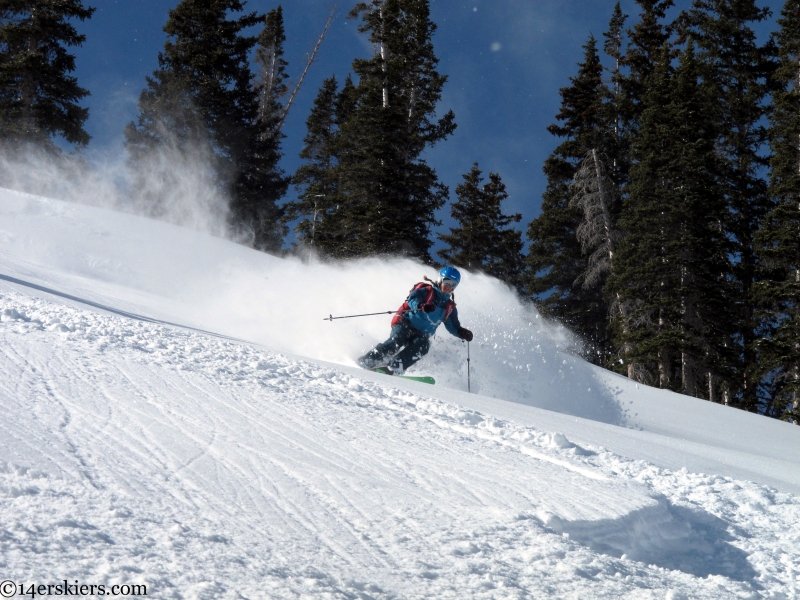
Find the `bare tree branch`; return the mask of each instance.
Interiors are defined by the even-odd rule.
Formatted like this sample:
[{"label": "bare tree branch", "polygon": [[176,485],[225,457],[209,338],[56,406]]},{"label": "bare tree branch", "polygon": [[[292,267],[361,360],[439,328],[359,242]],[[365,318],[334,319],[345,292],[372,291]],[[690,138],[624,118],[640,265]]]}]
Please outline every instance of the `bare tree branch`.
[{"label": "bare tree branch", "polygon": [[289,98],[284,109],[276,129],[280,131],[288,115],[291,106],[311,66],[314,61],[320,47],[335,17],[338,6],[339,0],[334,0],[334,2],[323,29],[308,60],[303,72],[300,77]]}]

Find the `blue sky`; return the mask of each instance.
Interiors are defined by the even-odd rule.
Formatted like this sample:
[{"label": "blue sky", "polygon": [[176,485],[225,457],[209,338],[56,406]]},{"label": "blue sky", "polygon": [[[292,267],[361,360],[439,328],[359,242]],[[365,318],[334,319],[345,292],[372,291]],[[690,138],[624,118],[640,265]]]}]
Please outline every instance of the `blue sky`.
[{"label": "blue sky", "polygon": [[[442,73],[449,75],[440,109],[455,111],[458,128],[453,136],[425,154],[455,198],[454,190],[475,161],[485,173],[498,171],[511,194],[504,210],[523,213],[522,228],[540,212],[541,196],[546,184],[541,165],[558,141],[546,131],[560,104],[559,88],[566,86],[583,54],[582,46],[590,34],[602,40],[616,0],[431,0],[432,17],[439,27],[433,41]],[[136,101],[148,75],[157,67],[157,56],[165,41],[163,27],[176,0],[85,0],[85,4],[98,7],[93,19],[77,25],[88,36],[84,46],[75,50],[79,83],[93,94],[83,103],[91,109],[87,129],[93,137],[87,152],[106,156],[121,149],[123,127],[136,116]],[[335,73],[341,82],[349,72],[353,58],[368,56],[372,48],[346,17],[355,0],[340,0],[338,15],[286,121],[283,168],[289,173],[297,169],[308,112],[323,79]],[[293,81],[298,77],[325,21],[333,0],[291,0],[282,2],[286,28],[286,56]],[[246,9],[265,12],[281,3],[273,0],[249,0]],[[630,25],[638,12],[634,0],[620,2]],[[777,15],[783,2],[762,2],[758,5],[771,7]],[[775,25],[771,22],[758,27],[764,37]],[[452,224],[447,209],[443,209],[444,228]],[[690,6],[687,0],[678,0],[676,10]]]}]

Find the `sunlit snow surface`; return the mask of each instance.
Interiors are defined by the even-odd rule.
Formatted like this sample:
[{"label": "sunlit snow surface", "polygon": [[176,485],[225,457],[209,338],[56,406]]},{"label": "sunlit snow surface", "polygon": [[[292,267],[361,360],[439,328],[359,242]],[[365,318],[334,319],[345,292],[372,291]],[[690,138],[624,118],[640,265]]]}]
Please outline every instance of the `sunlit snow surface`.
[{"label": "sunlit snow surface", "polygon": [[359,371],[352,359],[387,334],[389,315],[328,322],[323,317],[394,309],[429,269],[410,262],[359,261],[342,267],[280,260],[196,232],[100,209],[0,191],[0,580],[48,584],[67,579],[89,584],[146,583],[151,598],[795,598],[800,584],[800,428],[636,385],[563,352],[576,344],[562,329],[546,323],[497,282],[468,272],[456,295],[462,322],[477,334],[471,349],[471,395],[467,393],[466,346],[443,331],[417,372],[436,376],[434,387]]}]

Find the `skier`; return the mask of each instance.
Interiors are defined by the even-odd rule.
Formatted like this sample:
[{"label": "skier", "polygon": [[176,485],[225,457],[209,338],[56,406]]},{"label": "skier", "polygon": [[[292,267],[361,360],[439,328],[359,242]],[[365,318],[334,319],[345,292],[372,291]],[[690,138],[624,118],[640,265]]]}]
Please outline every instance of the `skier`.
[{"label": "skier", "polygon": [[460,326],[455,302],[451,297],[461,278],[459,271],[452,266],[445,266],[439,273],[439,282],[434,282],[425,277],[429,283],[418,283],[412,289],[408,297],[398,310],[391,322],[392,328],[390,338],[357,360],[360,366],[370,370],[382,367],[391,372],[400,374],[428,353],[431,344],[430,338],[443,321],[450,334],[469,342],[474,338],[472,332]]}]

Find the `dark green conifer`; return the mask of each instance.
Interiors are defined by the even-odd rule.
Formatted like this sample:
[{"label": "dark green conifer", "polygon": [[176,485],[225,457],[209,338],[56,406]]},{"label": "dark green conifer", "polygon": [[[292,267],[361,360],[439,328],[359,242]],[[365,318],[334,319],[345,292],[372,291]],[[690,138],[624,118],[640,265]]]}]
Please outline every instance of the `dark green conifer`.
[{"label": "dark green conifer", "polygon": [[[668,51],[662,48],[662,58],[655,71],[648,74],[649,89],[642,99],[642,115],[632,147],[631,181],[618,224],[626,233],[613,259],[613,271],[608,284],[613,303],[612,316],[614,320],[615,342],[620,351],[619,363],[613,367],[640,382],[651,384],[659,383],[657,378],[659,351],[665,344],[662,317],[663,306],[669,306],[668,290],[676,284],[663,261],[664,245],[675,232],[667,229],[664,193],[660,179],[669,159],[663,154],[666,148],[669,122],[665,117],[670,100],[670,87],[672,75]],[[661,385],[670,384],[671,370],[664,375]]]},{"label": "dark green conifer", "polygon": [[450,230],[450,235],[438,234],[439,239],[448,246],[436,252],[445,262],[471,270],[480,271],[497,278],[518,289],[524,260],[521,232],[509,226],[521,220],[521,214],[503,215],[501,204],[509,196],[498,173],[490,173],[488,182],[483,185],[483,177],[476,162],[469,173],[463,175],[464,182],[456,188],[458,200],[451,205],[451,213],[459,226]]},{"label": "dark green conifer", "polygon": [[649,88],[649,79],[655,70],[665,44],[669,44],[673,33],[673,25],[664,22],[667,10],[674,6],[674,0],[635,0],[641,8],[639,19],[634,26],[627,31],[629,42],[628,50],[621,60],[622,65],[627,68],[628,74],[623,80],[623,88],[628,112],[627,117],[630,125],[635,129],[642,112],[643,99]]},{"label": "dark green conifer", "polygon": [[614,95],[621,93],[622,70],[621,70],[622,62],[625,56],[624,39],[624,24],[628,17],[622,11],[620,3],[616,2],[609,24],[608,31],[603,34],[605,39],[604,46],[605,53],[614,61],[611,70],[612,75],[611,79]]},{"label": "dark green conifer", "polygon": [[359,91],[354,83],[351,75],[348,75],[342,89],[337,98],[335,107],[336,115],[336,121],[338,125],[348,121],[353,114],[358,104],[359,98]]},{"label": "dark green conifer", "polygon": [[253,232],[253,247],[275,253],[279,252],[287,230],[283,220],[285,211],[277,204],[287,191],[290,180],[278,165],[282,157],[281,142],[285,136],[281,130],[286,110],[284,99],[288,91],[285,81],[288,77],[283,46],[285,40],[282,7],[278,6],[267,13],[262,30],[257,40],[256,53],[256,62],[259,68],[258,79],[255,88],[258,98],[258,113],[249,147],[240,160],[239,167],[241,174],[238,181],[238,189],[231,206],[235,223]]},{"label": "dark green conifer", "polygon": [[301,218],[296,228],[301,246],[307,249],[313,248],[317,255],[326,258],[348,258],[356,256],[359,246],[360,216],[349,196],[342,193],[341,179],[347,179],[350,174],[359,168],[358,156],[348,150],[342,139],[341,130],[342,124],[348,121],[358,106],[360,93],[349,75],[339,93],[333,77],[325,81],[319,92],[307,122],[308,133],[305,139],[305,145],[300,155],[305,161],[295,175],[295,182],[301,192],[299,200],[287,205],[287,220]]},{"label": "dark green conifer", "polygon": [[[626,97],[625,76],[622,70],[626,55],[626,50],[624,26],[628,16],[622,13],[620,2],[616,2],[608,30],[605,34],[604,53],[611,58],[609,94],[605,106],[608,115],[605,120],[612,125],[614,135],[609,137],[609,146],[596,150],[605,156],[610,170],[609,176],[619,190],[624,189],[627,183],[629,170],[630,139],[628,117],[630,112],[629,101]],[[618,199],[616,204],[609,207],[610,213],[615,219],[621,207],[618,203],[622,195],[617,194]]]},{"label": "dark green conifer", "polygon": [[775,67],[773,44],[759,45],[751,25],[762,21],[770,15],[770,9],[757,7],[754,0],[694,0],[691,10],[680,17],[682,37],[691,36],[698,45],[698,56],[706,66],[707,77],[715,84],[717,100],[723,109],[718,149],[725,160],[725,183],[729,217],[723,222],[727,233],[734,241],[735,275],[739,285],[738,293],[730,301],[729,313],[739,324],[737,339],[741,342],[742,364],[739,370],[738,403],[743,409],[756,410],[758,405],[758,390],[751,374],[756,361],[755,350],[758,326],[750,300],[752,287],[757,282],[759,258],[755,246],[755,234],[772,205],[765,176],[767,165],[767,132],[763,122],[767,111],[770,76]]},{"label": "dark green conifer", "polygon": [[733,330],[725,308],[730,295],[731,266],[728,260],[729,242],[721,225],[726,209],[721,176],[722,169],[715,147],[721,122],[713,87],[702,81],[701,70],[690,42],[674,75],[670,66],[670,49],[665,45],[645,98],[639,130],[632,148],[631,184],[619,224],[627,233],[615,256],[608,289],[615,302],[616,340],[627,366],[634,365],[636,379],[691,395],[723,400],[731,386],[735,351],[729,347]]},{"label": "dark green conifer", "polygon": [[337,135],[337,102],[339,98],[337,82],[335,76],[325,80],[315,100],[311,113],[306,121],[307,133],[304,139],[305,145],[299,156],[306,162],[295,172],[294,181],[300,191],[299,199],[287,207],[287,217],[292,220],[300,218],[296,231],[301,244],[323,255],[335,255],[337,247],[342,241],[336,230],[336,208],[339,202],[335,168],[338,164],[336,147]]},{"label": "dark green conifer", "polygon": [[78,102],[90,94],[79,86],[76,78],[69,75],[75,68],[75,58],[66,48],[81,45],[86,39],[69,23],[69,19],[85,20],[91,17],[95,9],[84,7],[80,0],[0,0],[0,140],[9,145],[32,144],[48,150],[55,150],[54,137],[61,137],[70,143],[85,146],[91,138],[84,129],[89,109],[80,107]]},{"label": "dark green conifer", "polygon": [[776,204],[764,220],[756,238],[758,253],[761,259],[759,280],[754,284],[752,298],[758,310],[755,316],[761,326],[756,344],[756,368],[752,375],[758,377],[765,393],[760,409],[768,415],[800,422],[800,150],[800,20],[800,0],[787,0],[778,20],[779,30],[776,35],[780,64],[774,75],[773,110],[770,116],[769,134],[772,153],[769,192]]},{"label": "dark green conifer", "polygon": [[590,38],[584,47],[585,53],[576,76],[570,79],[571,85],[560,90],[562,105],[556,119],[562,123],[548,126],[549,133],[565,139],[547,159],[543,168],[548,182],[543,198],[541,215],[533,220],[528,227],[527,236],[530,242],[525,280],[526,292],[535,298],[543,313],[559,320],[583,337],[592,349],[586,357],[599,364],[606,364],[610,351],[610,335],[608,329],[607,309],[600,284],[588,289],[580,284],[589,260],[582,252],[576,232],[582,218],[581,210],[570,205],[573,194],[571,185],[580,164],[592,149],[604,150],[615,145],[614,123],[609,122],[610,111],[604,106],[610,92],[602,81],[603,70],[594,37]]},{"label": "dark green conifer", "polygon": [[421,156],[424,150],[449,136],[455,128],[454,115],[450,111],[437,121],[435,114],[446,77],[435,70],[438,63],[431,40],[437,26],[430,20],[429,0],[374,0],[356,5],[349,16],[361,19],[360,31],[368,34],[376,50],[373,58],[354,61],[353,68],[359,79],[355,89],[346,90],[348,117],[339,123],[341,161],[337,173],[341,198],[341,223],[347,227],[342,246],[336,252],[341,256],[362,256],[376,254],[400,254],[430,261],[430,229],[436,224],[435,211],[443,205],[448,195],[448,190]]}]

